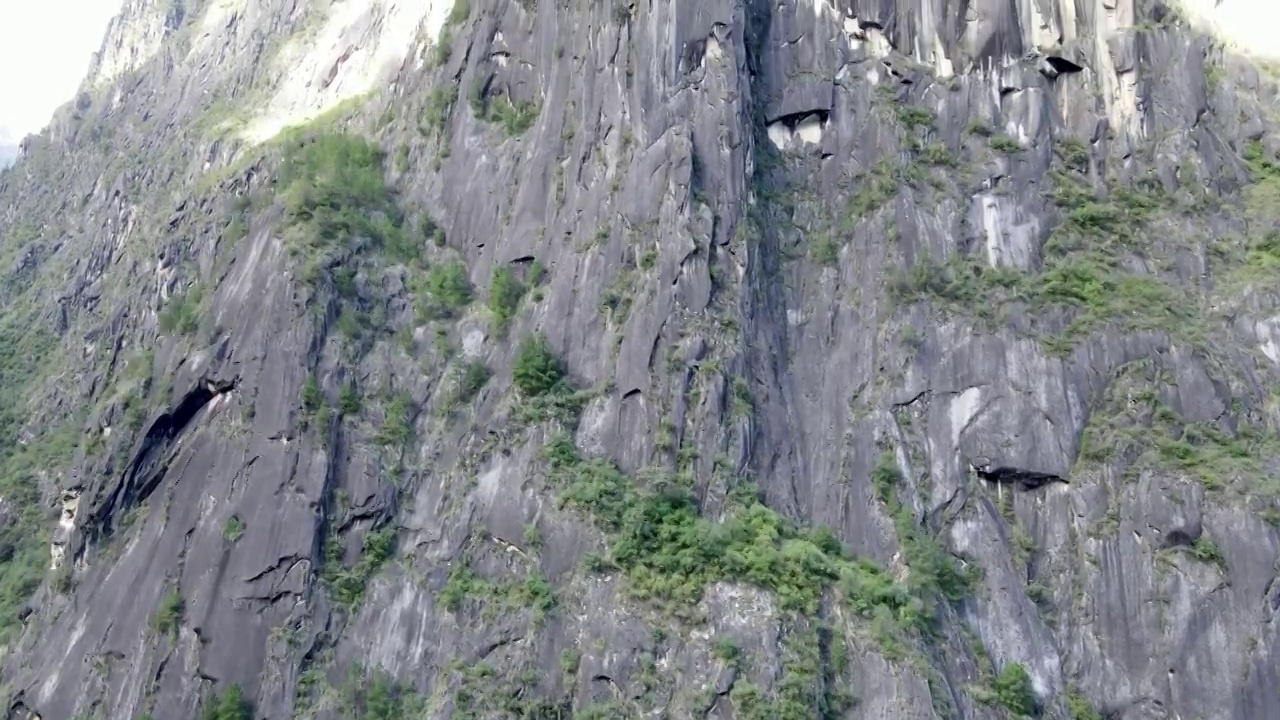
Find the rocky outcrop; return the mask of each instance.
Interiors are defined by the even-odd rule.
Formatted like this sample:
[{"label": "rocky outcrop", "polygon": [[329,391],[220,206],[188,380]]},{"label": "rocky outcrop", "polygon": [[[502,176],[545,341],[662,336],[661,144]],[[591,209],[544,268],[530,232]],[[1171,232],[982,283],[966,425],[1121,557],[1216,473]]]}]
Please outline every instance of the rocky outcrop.
[{"label": "rocky outcrop", "polygon": [[812,2],[418,2],[246,2],[126,3],[81,94],[0,178],[0,553],[0,616],[9,717],[194,717],[238,684],[261,717],[575,717],[1206,718],[1267,718],[1277,704],[1280,415],[1274,402],[1276,297],[1274,79],[1203,30],[1199,15],[1147,0],[1090,3]]}]

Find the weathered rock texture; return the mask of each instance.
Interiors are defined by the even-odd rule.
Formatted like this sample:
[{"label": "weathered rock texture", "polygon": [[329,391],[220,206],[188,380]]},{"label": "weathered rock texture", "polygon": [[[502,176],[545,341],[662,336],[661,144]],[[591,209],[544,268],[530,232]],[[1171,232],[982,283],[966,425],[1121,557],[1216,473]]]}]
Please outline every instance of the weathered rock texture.
[{"label": "weathered rock texture", "polygon": [[[2,599],[9,718],[196,718],[213,693],[240,684],[261,718],[379,717],[378,687],[406,717],[1006,718],[1023,709],[1050,718],[1257,720],[1280,714],[1280,484],[1280,258],[1274,78],[1191,25],[1176,8],[1155,1],[835,0],[506,0],[298,3],[288,0],[128,1],[78,97],[0,178],[0,372],[5,481],[0,521],[15,529]],[[776,577],[697,569],[723,558],[628,562],[628,550],[683,541],[629,536],[609,523],[601,498],[565,497],[565,462],[580,480],[623,479],[648,503],[666,482],[688,487],[705,524],[737,517],[749,481],[767,507],[803,527],[829,527],[851,556],[789,540],[773,572],[821,579],[822,601],[792,605]],[[305,149],[275,134],[296,122],[328,138],[370,138],[387,159],[321,248],[288,164]],[[519,372],[522,343],[542,335],[576,389],[535,398]],[[441,313],[431,270],[463,267],[473,294]],[[851,576],[897,584],[863,606]],[[582,457],[552,459],[568,432]],[[631,529],[670,526],[656,515]]]}]

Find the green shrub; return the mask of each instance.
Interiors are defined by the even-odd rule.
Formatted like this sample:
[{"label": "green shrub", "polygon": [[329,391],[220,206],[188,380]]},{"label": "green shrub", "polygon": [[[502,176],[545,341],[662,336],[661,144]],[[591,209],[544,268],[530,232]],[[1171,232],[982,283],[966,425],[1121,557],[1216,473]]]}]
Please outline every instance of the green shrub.
[{"label": "green shrub", "polygon": [[540,108],[538,104],[530,101],[520,100],[513,100],[505,96],[490,98],[485,112],[481,119],[500,125],[508,137],[520,136],[529,130],[536,122],[540,113]]},{"label": "green shrub", "polygon": [[1186,294],[1157,276],[1131,272],[1121,260],[1150,242],[1144,229],[1157,212],[1171,207],[1171,197],[1149,179],[1139,179],[1132,188],[1115,187],[1101,200],[1081,173],[1089,168],[1088,147],[1075,141],[1063,141],[1054,149],[1059,159],[1049,174],[1047,196],[1064,211],[1062,220],[1045,245],[1043,270],[1032,274],[1010,268],[990,268],[980,257],[954,254],[943,263],[922,261],[890,283],[894,299],[912,301],[927,298],[947,308],[987,322],[1001,320],[1010,307],[1029,305],[1034,312],[1067,311],[1068,324],[1040,338],[1046,351],[1059,354],[1071,351],[1081,340],[1107,324],[1125,332],[1163,331],[1190,345],[1203,344],[1205,331],[1197,303],[1186,301]]},{"label": "green shrub", "polygon": [[551,350],[544,336],[536,334],[524,339],[518,347],[514,358],[513,381],[518,390],[526,397],[535,397],[545,395],[564,388],[566,374],[562,362]]},{"label": "green shrub", "polygon": [[363,600],[367,584],[374,574],[393,556],[397,531],[393,525],[386,525],[365,535],[360,556],[353,568],[346,568],[342,561],[342,547],[335,536],[326,540],[325,561],[322,577],[335,604],[350,611],[358,607]]},{"label": "green shrub", "polygon": [[945,144],[939,143],[931,143],[924,148],[920,155],[920,159],[928,165],[943,167],[955,167],[960,163],[955,155],[949,150]]},{"label": "green shrub", "polygon": [[1083,142],[1075,138],[1059,138],[1054,147],[1054,154],[1061,160],[1068,170],[1081,174],[1088,173],[1090,156],[1088,146]]},{"label": "green shrub", "polygon": [[1225,560],[1218,546],[1209,538],[1202,535],[1195,541],[1190,550],[1192,555],[1200,561],[1210,563],[1221,565],[1225,565]]},{"label": "green shrub", "polygon": [[334,287],[342,298],[350,300],[356,298],[358,294],[358,288],[356,282],[356,273],[354,269],[349,267],[338,267],[333,270],[332,276]]},{"label": "green shrub", "polygon": [[990,147],[997,152],[1004,154],[1014,154],[1022,152],[1025,149],[1020,142],[1011,137],[1004,135],[996,135],[990,139]]},{"label": "green shrub", "polygon": [[348,383],[341,390],[339,400],[339,411],[342,416],[347,417],[358,415],[361,411],[362,403],[360,395],[354,384]]},{"label": "green shrub", "polygon": [[318,381],[314,375],[309,375],[304,381],[301,391],[301,401],[304,412],[309,413],[313,413],[321,407],[324,401],[323,394]]},{"label": "green shrub", "polygon": [[562,673],[570,678],[576,674],[579,668],[581,657],[580,652],[575,649],[566,649],[561,653],[560,662],[560,666]]},{"label": "green shrub", "polygon": [[966,133],[981,137],[990,137],[994,131],[989,125],[982,121],[976,119],[971,121],[966,127]]},{"label": "green shrub", "polygon": [[131,431],[135,431],[139,430],[145,421],[145,414],[147,410],[146,403],[146,398],[141,395],[135,388],[123,399],[123,409],[125,421],[125,426]]},{"label": "green shrub", "polygon": [[157,611],[153,618],[153,627],[160,633],[164,635],[176,635],[182,620],[184,609],[184,602],[178,587],[173,587],[165,594]]},{"label": "green shrub", "polygon": [[459,371],[455,380],[455,387],[453,396],[451,400],[453,405],[470,402],[488,382],[492,375],[491,369],[481,360],[472,360],[465,364]]},{"label": "green shrub", "polygon": [[1104,720],[1100,713],[1095,710],[1089,702],[1087,698],[1077,690],[1072,689],[1067,695],[1067,703],[1069,711],[1071,714],[1071,720]]},{"label": "green shrub", "polygon": [[405,720],[418,716],[425,709],[424,700],[410,687],[403,687],[380,668],[367,675],[361,665],[357,663],[349,667],[339,693],[341,717],[353,720]]},{"label": "green shrub", "polygon": [[735,717],[741,720],[776,720],[771,705],[759,687],[752,683],[743,680],[734,683],[729,696],[734,708]]},{"label": "green shrub", "polygon": [[439,133],[448,127],[449,122],[453,109],[458,97],[458,89],[457,85],[451,83],[435,88],[430,96],[423,114],[423,129],[432,133]]},{"label": "green shrub", "polygon": [[359,136],[338,132],[297,132],[287,138],[278,181],[287,221],[297,231],[290,235],[294,249],[304,253],[313,270],[326,267],[342,253],[348,252],[362,240],[384,250],[395,260],[405,262],[418,260],[421,244],[403,231],[404,218],[384,180],[384,157],[377,145]]},{"label": "green shrub", "polygon": [[929,129],[934,127],[935,121],[933,113],[926,109],[908,105],[901,104],[896,107],[897,117],[902,124],[908,128],[914,128]]},{"label": "green shrub", "polygon": [[470,0],[455,0],[449,15],[446,21],[446,25],[454,26],[458,25],[466,21],[470,15]]},{"label": "green shrub", "polygon": [[904,168],[896,165],[887,160],[880,160],[871,168],[870,172],[860,175],[856,180],[854,193],[851,197],[845,221],[841,229],[847,232],[852,231],[859,220],[875,212],[892,200],[898,193],[901,187],[911,183]]},{"label": "green shrub", "polygon": [[732,639],[724,638],[716,640],[712,648],[712,655],[717,658],[727,663],[736,663],[741,653],[739,646]]},{"label": "green shrub", "polygon": [[244,530],[244,525],[242,520],[237,516],[232,516],[225,521],[223,529],[223,535],[226,540],[232,543],[236,542],[243,536]]},{"label": "green shrub", "polygon": [[923,627],[925,607],[908,589],[895,583],[887,571],[871,562],[849,557],[830,530],[802,531],[746,493],[722,523],[701,518],[689,488],[663,479],[644,489],[638,488],[609,461],[583,459],[569,438],[561,435],[547,446],[550,476],[562,504],[587,512],[608,535],[609,563],[627,572],[630,590],[640,598],[665,603],[672,612],[686,612],[697,604],[707,583],[720,580],[742,581],[773,591],[784,609],[813,613],[824,594],[834,589],[852,611],[868,617],[884,612],[901,628]]},{"label": "green shrub", "polygon": [[383,425],[378,435],[378,441],[381,445],[405,448],[413,437],[413,425],[416,408],[411,396],[403,392],[393,397],[387,406]]},{"label": "green shrub", "polygon": [[840,245],[829,231],[825,231],[813,236],[811,246],[811,256],[814,262],[823,266],[834,266],[837,262],[840,249]]},{"label": "green shrub", "polygon": [[872,482],[878,496],[886,505],[893,519],[904,559],[910,570],[908,585],[918,597],[925,598],[938,594],[953,602],[958,601],[970,594],[974,578],[958,569],[952,557],[928,529],[917,524],[911,509],[899,501],[898,490],[904,482],[892,452],[886,451],[880,457],[872,472]]},{"label": "green shrub", "polygon": [[445,586],[437,597],[443,608],[451,612],[459,611],[467,600],[490,605],[489,612],[506,611],[532,610],[534,617],[539,618],[555,608],[557,601],[554,590],[544,576],[533,572],[520,581],[492,581],[479,577],[464,563],[458,563],[451,572]]},{"label": "green shrub", "polygon": [[469,305],[474,297],[465,264],[459,260],[447,263],[435,265],[427,272],[423,289],[423,294],[418,303],[419,314],[425,318],[447,318]]},{"label": "green shrub", "polygon": [[159,315],[159,325],[162,332],[189,335],[195,333],[199,328],[202,298],[202,292],[199,286],[194,286],[184,294],[170,297]]},{"label": "green shrub", "polygon": [[601,302],[602,311],[612,314],[615,322],[619,324],[625,323],[629,315],[632,303],[632,297],[634,292],[635,278],[632,272],[623,269],[615,278],[608,288],[604,291]]},{"label": "green shrub", "polygon": [[1024,717],[1033,715],[1036,711],[1036,697],[1031,679],[1024,666],[1018,663],[1009,663],[999,674],[995,679],[993,688],[995,701],[1017,716]]},{"label": "green shrub", "polygon": [[1189,422],[1159,400],[1147,377],[1154,369],[1146,361],[1129,364],[1123,368],[1104,396],[1104,406],[1096,411],[1082,434],[1079,456],[1083,463],[1099,463],[1122,458],[1132,473],[1144,468],[1154,468],[1181,473],[1199,480],[1207,490],[1215,492],[1234,490],[1273,497],[1277,489],[1266,468],[1266,459],[1280,454],[1280,436],[1242,423],[1232,435],[1211,424]]},{"label": "green shrub", "polygon": [[254,715],[252,704],[244,697],[243,692],[239,685],[231,685],[222,693],[214,698],[204,711],[204,720],[253,720]]},{"label": "green shrub", "polygon": [[515,314],[526,291],[526,287],[508,267],[502,267],[495,271],[488,293],[488,307],[493,317],[495,327],[498,332],[505,332]]},{"label": "green shrub", "polygon": [[345,307],[340,313],[337,320],[337,329],[340,334],[347,339],[353,342],[359,340],[367,323],[367,319],[362,313]]},{"label": "green shrub", "polygon": [[46,575],[49,563],[49,524],[40,491],[43,475],[70,462],[81,441],[79,422],[45,428],[35,437],[26,437],[26,426],[31,418],[31,392],[37,380],[49,376],[59,365],[60,346],[36,315],[37,307],[31,306],[28,314],[11,307],[0,319],[0,495],[11,512],[6,522],[0,524],[0,644],[6,643],[13,633],[22,631],[21,613],[29,598],[38,588]]}]

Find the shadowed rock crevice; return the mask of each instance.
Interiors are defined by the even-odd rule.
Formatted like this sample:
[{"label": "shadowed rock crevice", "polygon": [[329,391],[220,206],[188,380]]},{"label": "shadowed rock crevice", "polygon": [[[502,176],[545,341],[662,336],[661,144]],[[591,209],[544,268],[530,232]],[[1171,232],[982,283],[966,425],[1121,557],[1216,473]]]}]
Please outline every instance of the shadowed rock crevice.
[{"label": "shadowed rock crevice", "polygon": [[983,480],[1001,485],[1010,485],[1019,490],[1026,491],[1034,490],[1053,483],[1069,484],[1067,480],[1055,474],[1004,466],[996,466],[989,464],[973,465],[975,473]]},{"label": "shadowed rock crevice", "polygon": [[152,421],[124,473],[123,479],[107,502],[103,503],[90,521],[95,530],[86,528],[90,534],[105,538],[113,532],[116,521],[123,512],[145,501],[157,488],[164,476],[171,458],[171,452],[180,436],[187,431],[200,413],[218,398],[234,390],[239,379],[223,381],[202,379],[168,411],[161,414]]},{"label": "shadowed rock crevice", "polygon": [[1084,68],[1079,64],[1065,57],[1057,55],[1050,55],[1045,57],[1044,61],[1045,67],[1042,68],[1042,72],[1051,77],[1055,77],[1062,74],[1069,74],[1082,72]]}]

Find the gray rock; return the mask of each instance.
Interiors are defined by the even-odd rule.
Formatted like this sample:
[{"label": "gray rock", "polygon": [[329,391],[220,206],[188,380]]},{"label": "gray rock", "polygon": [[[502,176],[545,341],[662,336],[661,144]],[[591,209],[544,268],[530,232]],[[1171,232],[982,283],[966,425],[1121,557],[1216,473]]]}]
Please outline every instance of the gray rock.
[{"label": "gray rock", "polygon": [[[1280,478],[1280,332],[1274,256],[1275,88],[1264,72],[1154,4],[957,3],[890,0],[801,3],[474,3],[443,32],[392,42],[412,22],[381,3],[355,3],[345,27],[285,0],[231,6],[188,2],[183,13],[132,0],[112,27],[82,92],[0,178],[0,467],[26,494],[0,497],[0,570],[35,578],[39,589],[7,602],[1,658],[10,718],[197,717],[211,694],[239,683],[261,719],[348,717],[378,682],[344,682],[348,671],[380,672],[428,702],[424,717],[557,717],[556,712],[735,719],[770,712],[801,682],[808,717],[1003,718],[993,677],[1021,665],[1041,718],[1065,720],[1082,700],[1106,717],[1253,720],[1280,706],[1277,639]],[[565,436],[591,461],[586,480],[643,489],[685,483],[706,523],[730,519],[749,479],[766,506],[802,527],[828,526],[853,558],[835,587],[875,579],[912,601],[862,613],[835,590],[801,613],[753,577],[676,576],[689,568],[609,566],[618,532],[568,499],[543,450]],[[378,223],[402,213],[419,257],[408,262],[358,228],[322,258],[299,237],[280,165],[285,141],[255,147],[243,135],[277,115],[356,87],[377,56],[375,91],[330,125],[376,141],[394,205],[358,213]],[[540,332],[581,396],[552,414],[514,387],[517,347]],[[475,300],[448,315],[431,313],[429,271],[462,261]],[[51,553],[43,579],[4,557],[4,544]],[[700,601],[638,597],[664,580],[697,582]],[[521,301],[505,310],[490,286],[501,271],[521,279]],[[904,616],[929,609],[931,624],[904,631]],[[811,571],[797,539],[785,564]],[[948,571],[969,580],[948,593]]]}]

